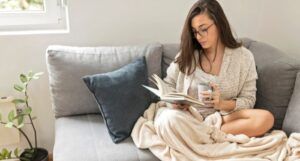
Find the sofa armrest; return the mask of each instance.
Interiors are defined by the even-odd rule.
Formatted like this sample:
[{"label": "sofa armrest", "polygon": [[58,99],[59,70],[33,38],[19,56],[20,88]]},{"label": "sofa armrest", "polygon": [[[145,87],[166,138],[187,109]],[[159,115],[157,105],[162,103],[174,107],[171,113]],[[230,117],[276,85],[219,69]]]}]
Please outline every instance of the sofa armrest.
[{"label": "sofa armrest", "polygon": [[300,72],[298,72],[296,80],[294,87],[293,93],[289,103],[288,107],[284,120],[283,125],[283,129],[288,135],[292,133],[293,132],[300,132],[300,125],[299,127],[300,121],[299,119],[300,115]]}]

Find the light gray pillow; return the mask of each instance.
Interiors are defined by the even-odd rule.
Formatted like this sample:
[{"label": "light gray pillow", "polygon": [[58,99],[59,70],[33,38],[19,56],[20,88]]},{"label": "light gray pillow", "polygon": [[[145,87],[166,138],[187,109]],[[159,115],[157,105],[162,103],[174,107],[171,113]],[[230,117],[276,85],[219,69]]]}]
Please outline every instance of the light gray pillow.
[{"label": "light gray pillow", "polygon": [[283,129],[288,135],[292,133],[293,132],[300,132],[300,118],[299,120],[300,114],[300,71],[297,75],[293,93],[289,103],[288,107],[284,120],[283,125]]},{"label": "light gray pillow", "polygon": [[116,70],[127,64],[128,64],[138,57],[145,56],[148,70],[148,77],[155,73],[156,74],[161,75],[161,67],[162,45],[158,43],[136,46],[105,47],[81,47],[59,46],[48,46],[46,58],[49,75],[50,92],[53,106],[56,117],[94,113],[100,113],[99,109],[92,95],[86,87],[81,78],[86,75],[90,75],[109,72]]}]

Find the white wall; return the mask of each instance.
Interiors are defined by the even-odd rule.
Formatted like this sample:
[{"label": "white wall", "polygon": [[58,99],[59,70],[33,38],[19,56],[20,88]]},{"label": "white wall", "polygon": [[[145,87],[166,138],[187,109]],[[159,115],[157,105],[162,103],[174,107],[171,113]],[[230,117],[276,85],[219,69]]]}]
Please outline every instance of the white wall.
[{"label": "white wall", "polygon": [[218,0],[222,5],[229,20],[234,30],[235,30],[239,37],[249,37],[261,41],[268,43],[284,51],[293,57],[300,58],[300,47],[298,44],[300,41],[300,32],[299,34],[300,26],[300,9],[299,11],[300,1],[298,0],[284,0],[286,1],[278,0]]},{"label": "white wall", "polygon": [[[48,45],[55,44],[86,46],[115,45],[119,45],[142,44],[150,42],[175,43],[179,42],[183,23],[188,11],[194,0],[165,0],[163,1],[153,0],[87,0],[71,0],[69,3],[71,33],[59,35],[37,35],[15,36],[0,36],[0,96],[17,94],[12,90],[12,85],[18,82],[18,74],[27,71],[31,69],[35,71],[43,71],[47,73],[44,54]],[[300,46],[296,44],[300,39],[297,29],[300,29],[300,11],[295,10],[300,6],[300,1],[296,0],[288,0],[284,1],[274,0],[220,0],[229,19],[238,37],[249,37],[269,43],[294,56],[300,53]],[[51,102],[49,97],[48,82],[48,78],[46,73],[41,79],[34,82],[30,88],[31,102],[34,110],[34,114],[38,117],[36,124],[38,129],[39,145],[52,151],[54,139],[54,117],[51,107]]]}]

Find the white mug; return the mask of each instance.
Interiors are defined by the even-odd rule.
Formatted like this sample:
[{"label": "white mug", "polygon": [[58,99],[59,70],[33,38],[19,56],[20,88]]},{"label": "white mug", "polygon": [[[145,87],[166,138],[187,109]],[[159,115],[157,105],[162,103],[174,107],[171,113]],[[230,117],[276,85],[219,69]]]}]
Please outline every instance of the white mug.
[{"label": "white mug", "polygon": [[[204,98],[203,100],[201,92],[206,91],[210,92],[212,95],[212,88],[206,83],[199,83],[198,86],[198,99],[202,101],[204,101]],[[206,99],[206,100],[210,100],[208,99],[210,98]]]}]

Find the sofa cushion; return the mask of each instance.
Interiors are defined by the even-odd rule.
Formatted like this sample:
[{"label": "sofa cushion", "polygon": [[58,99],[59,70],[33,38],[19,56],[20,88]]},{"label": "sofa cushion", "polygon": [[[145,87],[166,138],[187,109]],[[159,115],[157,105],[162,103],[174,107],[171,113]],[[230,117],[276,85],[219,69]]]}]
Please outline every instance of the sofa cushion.
[{"label": "sofa cushion", "polygon": [[300,125],[300,118],[299,120],[300,114],[300,71],[297,75],[296,81],[295,83],[295,87],[290,101],[288,107],[284,120],[283,125],[283,129],[288,135],[292,133],[293,132],[300,132],[300,128],[299,123]]},{"label": "sofa cushion", "polygon": [[174,59],[177,54],[178,54],[179,50],[179,44],[164,44],[163,47],[162,65],[162,77],[164,78],[166,75],[166,71],[170,64]]},{"label": "sofa cushion", "polygon": [[149,93],[142,86],[143,84],[148,85],[147,67],[145,57],[135,59],[132,63],[126,65],[120,69],[110,72],[99,74],[94,75],[90,75],[83,77],[83,79],[89,89],[93,94],[99,106],[102,115],[107,126],[108,130],[113,142],[118,143],[130,136],[134,124],[139,117],[143,114],[145,110],[150,104],[151,98]]},{"label": "sofa cushion", "polygon": [[133,142],[131,137],[118,144],[114,144],[111,140],[106,127],[100,115],[96,114],[91,115],[73,116],[67,117],[63,117],[56,119],[55,124],[55,142],[53,152],[53,160],[58,161],[159,161],[159,159],[152,154],[149,150],[138,149]]},{"label": "sofa cushion", "polygon": [[115,70],[129,63],[134,59],[141,56],[145,56],[147,61],[148,75],[156,74],[161,75],[161,65],[157,65],[161,63],[162,48],[161,44],[155,44],[132,46],[108,47],[80,47],[58,46],[49,46],[47,50],[47,56],[46,56],[49,75],[49,80],[51,96],[54,112],[56,117],[66,116],[79,114],[96,113],[100,113],[99,109],[92,95],[86,87],[84,83],[81,79],[84,75],[89,75],[108,72]]}]

